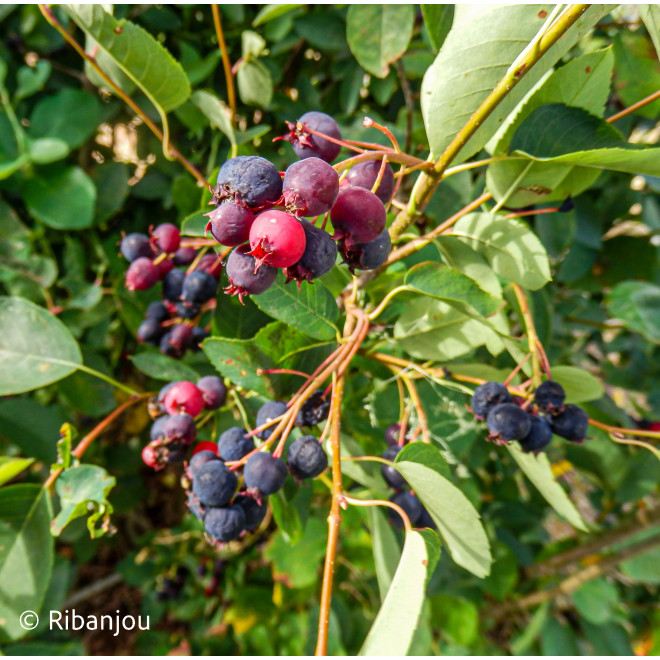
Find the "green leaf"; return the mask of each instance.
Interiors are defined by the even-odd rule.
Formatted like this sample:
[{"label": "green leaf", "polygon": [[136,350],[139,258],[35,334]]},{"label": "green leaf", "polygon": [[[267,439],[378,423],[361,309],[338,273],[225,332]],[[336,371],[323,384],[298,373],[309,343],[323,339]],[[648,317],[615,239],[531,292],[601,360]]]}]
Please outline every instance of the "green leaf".
[{"label": "green leaf", "polygon": [[22,484],[0,489],[0,642],[19,639],[28,632],[20,626],[19,619],[22,613],[27,610],[39,612],[47,590],[53,565],[53,540],[49,532],[49,525],[52,515],[50,500],[46,491],[38,485]]},{"label": "green leaf", "polygon": [[367,508],[369,516],[370,528],[375,568],[381,600],[384,600],[394,577],[401,550],[392,526],[378,506],[371,506]]},{"label": "green leaf", "polygon": [[479,630],[479,612],[477,606],[471,601],[459,596],[444,593],[433,597],[431,603],[434,627],[442,631],[443,636],[448,637],[453,643],[464,647],[473,644],[477,638]]},{"label": "green leaf", "polygon": [[347,40],[351,51],[361,66],[369,73],[379,78],[385,78],[389,72],[389,66],[403,55],[407,48],[412,35],[414,24],[414,9],[412,5],[394,4],[376,4],[370,5],[350,4],[347,15]]},{"label": "green leaf", "polygon": [[143,352],[130,357],[130,359],[139,371],[149,376],[158,380],[168,381],[185,380],[194,382],[198,380],[199,374],[191,367],[181,361],[159,353],[151,352]]},{"label": "green leaf", "polygon": [[396,468],[411,486],[433,519],[455,562],[478,577],[484,577],[489,574],[492,562],[489,542],[477,511],[464,494],[437,470],[433,466],[433,461],[442,460],[439,449],[420,443],[413,443],[405,447],[397,456],[395,463]]},{"label": "green leaf", "polygon": [[657,54],[660,58],[660,7],[654,4],[642,4],[637,5],[637,9],[652,40]]},{"label": "green leaf", "polygon": [[262,7],[252,22],[252,27],[256,27],[263,24],[280,17],[304,5],[298,4],[270,4],[262,6]]},{"label": "green leaf", "polygon": [[270,105],[273,94],[273,83],[270,71],[261,61],[247,61],[241,65],[236,75],[238,91],[241,101],[246,105],[266,108]]},{"label": "green leaf", "polygon": [[604,578],[600,578],[590,581],[582,585],[573,593],[572,598],[579,613],[586,619],[592,623],[597,624],[605,623],[614,616],[613,607],[618,602],[618,595],[616,587],[609,582]]},{"label": "green leaf", "polygon": [[35,107],[30,117],[29,135],[32,139],[45,138],[56,138],[66,143],[70,149],[78,148],[94,135],[101,118],[101,104],[97,97],[77,89],[69,88],[60,91],[53,95],[41,99]]},{"label": "green leaf", "polygon": [[209,221],[209,218],[205,216],[204,211],[200,210],[187,216],[181,223],[181,233],[186,236],[204,237],[206,233],[205,228]]},{"label": "green leaf", "polygon": [[576,656],[580,655],[575,633],[570,625],[561,623],[552,617],[546,620],[541,633],[541,650],[543,655],[547,657],[566,656]]},{"label": "green leaf", "polygon": [[440,545],[436,535],[428,530],[422,532],[413,530],[407,533],[401,558],[390,587],[375,620],[359,653],[362,656],[405,656],[411,644],[425,599],[425,589],[428,576],[432,573],[440,554]]},{"label": "green leaf", "polygon": [[552,379],[558,382],[566,390],[566,403],[578,403],[595,400],[601,398],[605,393],[602,383],[590,373],[576,367],[570,366],[552,366]]},{"label": "green leaf", "polygon": [[28,154],[32,162],[36,164],[48,164],[64,158],[69,152],[69,147],[66,142],[58,138],[41,138],[33,140],[28,140],[27,145]]},{"label": "green leaf", "polygon": [[163,121],[167,112],[175,109],[189,98],[191,92],[190,84],[183,68],[154,37],[138,25],[125,20],[118,21],[100,5],[61,5],[67,14],[88,36],[96,41],[102,53],[106,56],[132,81],[136,83],[157,109]]},{"label": "green leaf", "polygon": [[27,98],[42,89],[49,77],[52,71],[52,64],[47,60],[41,59],[35,63],[34,67],[26,66],[20,67],[16,75],[17,81],[17,87],[14,97],[16,101]]},{"label": "green leaf", "polygon": [[326,340],[334,339],[338,331],[335,323],[339,315],[339,310],[334,298],[328,289],[320,282],[302,282],[300,288],[294,283],[284,284],[281,272],[274,285],[265,292],[254,297],[255,304],[265,313],[296,328],[302,332],[317,339]]},{"label": "green leaf", "polygon": [[501,301],[487,294],[470,278],[454,269],[435,262],[424,262],[411,267],[405,275],[404,282],[407,286],[419,292],[444,301],[463,312],[468,305],[485,317],[494,313],[501,304]]},{"label": "green leaf", "polygon": [[608,312],[613,317],[621,320],[628,329],[638,333],[654,343],[660,343],[660,315],[658,311],[660,303],[660,287],[650,283],[631,281],[626,281],[618,284],[607,294],[605,299]]},{"label": "green leaf", "polygon": [[[554,5],[465,5],[457,4],[453,25],[438,55],[424,77],[421,95],[422,112],[432,154],[439,156],[506,73],[519,55],[540,30],[553,9]],[[461,151],[456,161],[463,161],[478,152],[492,136],[501,123],[534,86],[613,6],[593,4],[520,81],[486,119]]]},{"label": "green leaf", "polygon": [[551,278],[547,252],[537,237],[527,224],[516,219],[508,219],[488,213],[471,213],[460,219],[453,228],[452,234],[474,250],[484,256],[495,273],[509,281],[514,282],[530,290],[541,289]]},{"label": "green leaf", "polygon": [[25,392],[50,384],[72,373],[82,362],[82,357],[77,343],[66,326],[61,321],[44,309],[22,298],[0,297],[0,371],[2,375],[0,382],[0,396]]},{"label": "green leaf", "polygon": [[439,51],[451,29],[454,16],[454,6],[450,4],[422,4],[421,8],[424,21],[431,44],[435,52]]},{"label": "green leaf", "polygon": [[302,538],[304,528],[308,518],[313,493],[311,488],[300,487],[294,484],[293,479],[288,479],[283,488],[273,495],[270,499],[273,516],[278,529],[284,536],[287,542],[294,546]]},{"label": "green leaf", "polygon": [[34,462],[34,458],[21,458],[4,456],[0,456],[0,487],[15,477],[22,472]]},{"label": "green leaf", "polygon": [[[107,497],[110,491],[116,485],[116,479],[108,474],[105,469],[97,466],[84,464],[72,467],[63,471],[56,483],[56,490],[60,498],[60,511],[49,527],[53,536],[59,536],[63,530],[72,520],[86,515],[92,511],[88,521],[88,528],[93,539],[97,538],[105,533],[109,516],[113,510],[112,505],[108,502]],[[104,522],[100,528],[96,528],[96,523],[103,516]]]},{"label": "green leaf", "polygon": [[588,527],[562,487],[558,484],[553,475],[549,461],[545,453],[533,454],[523,452],[515,444],[508,444],[507,448],[515,461],[527,477],[556,512],[577,529],[588,532]]},{"label": "green leaf", "polygon": [[24,184],[22,194],[29,211],[34,217],[53,229],[66,230],[75,230],[89,227],[93,224],[96,195],[96,189],[93,182],[83,170],[77,166],[56,166],[43,170]]},{"label": "green leaf", "polygon": [[197,107],[208,119],[212,125],[223,133],[229,140],[233,147],[236,145],[236,138],[229,116],[229,110],[225,103],[220,100],[213,94],[207,91],[197,90],[192,95],[190,99],[191,103]]}]

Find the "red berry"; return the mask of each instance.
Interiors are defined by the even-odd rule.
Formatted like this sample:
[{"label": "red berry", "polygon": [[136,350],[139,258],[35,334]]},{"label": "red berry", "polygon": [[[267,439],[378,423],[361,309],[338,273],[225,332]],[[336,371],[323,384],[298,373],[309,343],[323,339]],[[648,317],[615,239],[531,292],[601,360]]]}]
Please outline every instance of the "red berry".
[{"label": "red berry", "polygon": [[144,257],[139,257],[129,265],[126,275],[126,287],[129,291],[140,290],[145,290],[151,287],[160,279],[158,267],[154,265],[150,258]]},{"label": "red berry", "polygon": [[219,205],[213,212],[208,215],[210,219],[206,227],[218,243],[225,246],[236,246],[246,242],[248,239],[251,226],[254,221],[254,214],[244,206],[239,205],[231,201]]},{"label": "red berry", "polygon": [[180,381],[170,388],[164,398],[163,403],[166,411],[171,415],[183,412],[195,417],[203,410],[204,406],[203,394],[194,383],[187,381]]},{"label": "red berry", "polygon": [[142,451],[142,460],[147,466],[157,470],[163,467],[162,463],[159,459],[158,452],[156,448],[150,445],[146,445]]},{"label": "red berry", "polygon": [[270,210],[262,213],[256,218],[250,230],[250,243],[251,251],[247,253],[255,257],[257,270],[263,263],[277,269],[291,266],[301,258],[304,252],[306,242],[305,233],[299,221],[294,217],[285,212],[274,210]]},{"label": "red berry", "polygon": [[201,441],[195,445],[192,451],[192,456],[202,451],[209,451],[217,455],[218,447],[216,443],[208,441]]},{"label": "red berry", "polygon": [[330,218],[335,231],[333,238],[338,239],[345,238],[348,245],[359,243],[366,243],[375,239],[382,233],[386,225],[386,212],[383,204],[377,196],[364,188],[356,187],[349,187],[339,192],[337,200],[331,210]]},{"label": "red berry", "polygon": [[180,234],[179,229],[174,225],[169,223],[165,223],[158,226],[152,231],[151,238],[152,242],[162,251],[168,253],[175,253],[179,247],[180,243]]},{"label": "red berry", "polygon": [[174,260],[166,258],[156,264],[158,271],[160,280],[164,279],[164,278],[174,267]]}]

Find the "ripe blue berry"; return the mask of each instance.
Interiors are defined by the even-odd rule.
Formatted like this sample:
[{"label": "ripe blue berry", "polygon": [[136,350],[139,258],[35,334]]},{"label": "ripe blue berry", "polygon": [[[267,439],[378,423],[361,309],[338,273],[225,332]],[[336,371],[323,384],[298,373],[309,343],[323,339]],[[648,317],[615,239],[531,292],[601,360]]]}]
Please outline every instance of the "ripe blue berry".
[{"label": "ripe blue berry", "polygon": [[235,505],[219,508],[213,507],[209,508],[204,518],[205,530],[213,539],[223,542],[228,542],[238,538],[245,529],[245,513],[242,507]]},{"label": "ripe blue berry", "polygon": [[[390,501],[401,507],[407,515],[413,527],[417,525],[423,513],[423,507],[418,497],[406,491],[395,494]],[[403,527],[403,521],[400,515],[394,509],[388,509],[388,516],[391,523],[399,528]]]},{"label": "ripe blue berry", "polygon": [[284,138],[291,142],[295,153],[301,159],[317,157],[329,163],[335,159],[341,150],[341,146],[322,137],[310,133],[305,129],[311,129],[324,134],[335,139],[341,140],[341,132],[335,120],[327,114],[316,111],[309,111],[301,116],[295,124],[287,122],[292,134]]},{"label": "ripe blue berry", "polygon": [[176,441],[188,445],[192,443],[196,437],[197,432],[194,420],[189,414],[182,413],[165,416],[162,428],[162,433],[167,441]]},{"label": "ripe blue berry", "polygon": [[199,469],[193,481],[193,492],[202,504],[211,507],[220,507],[225,505],[232,499],[237,487],[237,479],[235,474],[226,468],[223,462],[219,461],[210,461],[202,465]]},{"label": "ripe blue berry", "polygon": [[234,500],[234,504],[241,507],[245,513],[245,527],[249,532],[254,530],[262,523],[267,511],[267,504],[265,498],[259,503],[255,498],[240,494],[238,494]]},{"label": "ripe blue berry", "polygon": [[548,418],[553,433],[573,442],[580,443],[585,439],[588,428],[589,420],[588,416],[583,409],[573,404],[567,404],[563,411]]},{"label": "ripe blue berry", "polygon": [[485,418],[494,406],[501,403],[511,403],[512,397],[504,385],[493,381],[489,381],[479,386],[474,390],[471,403],[474,414],[479,417]]},{"label": "ripe blue berry", "polygon": [[139,257],[130,264],[126,274],[126,288],[130,291],[150,289],[160,278],[160,274],[158,269],[148,257]]},{"label": "ripe blue berry", "polygon": [[325,213],[331,209],[336,200],[339,190],[339,179],[335,170],[326,162],[319,158],[311,157],[294,163],[287,168],[283,180],[283,191],[284,203],[288,211],[297,216],[317,216]]},{"label": "ripe blue berry", "polygon": [[384,229],[378,237],[371,241],[364,243],[353,243],[345,239],[339,240],[339,250],[352,273],[357,269],[364,270],[373,270],[378,268],[386,262],[391,250],[391,239],[388,230]]},{"label": "ripe blue berry", "polygon": [[169,416],[161,416],[156,419],[152,425],[150,429],[150,437],[152,441],[162,441],[165,439],[164,426],[165,421],[167,420]]},{"label": "ripe blue berry", "polygon": [[248,241],[251,226],[254,221],[254,216],[252,212],[244,206],[237,204],[229,199],[221,204],[212,212],[208,216],[210,219],[205,229],[210,232],[217,242],[225,246],[236,246]]},{"label": "ripe blue berry", "polygon": [[543,411],[548,412],[559,411],[564,404],[565,396],[565,392],[562,386],[555,381],[547,380],[540,385],[536,390],[534,396],[534,400],[537,406]]},{"label": "ripe blue berry", "polygon": [[546,448],[550,443],[552,439],[552,430],[549,423],[544,418],[534,415],[530,415],[531,427],[529,432],[524,438],[519,441],[522,449],[525,453],[533,452],[536,454]]},{"label": "ripe blue berry", "polygon": [[223,461],[238,461],[255,448],[253,437],[247,435],[246,429],[239,427],[232,427],[223,432],[218,439],[218,453]]},{"label": "ripe blue berry", "polygon": [[202,393],[205,408],[209,410],[214,410],[220,408],[225,402],[227,393],[227,389],[222,379],[217,376],[210,375],[200,378],[197,383],[197,387]]},{"label": "ripe blue berry", "polygon": [[140,325],[137,330],[137,337],[140,342],[158,346],[158,344],[165,331],[161,326],[160,322],[154,319],[146,318]]},{"label": "ripe blue berry", "polygon": [[[359,163],[351,168],[348,173],[345,180],[351,185],[371,190],[377,179],[381,168],[381,161],[377,160],[371,160],[365,162]],[[394,173],[389,163],[386,164],[384,173],[380,183],[374,194],[385,204],[391,199],[394,188]]]},{"label": "ripe blue berry", "polygon": [[228,198],[251,207],[262,207],[274,204],[280,199],[282,192],[282,180],[276,167],[264,158],[256,156],[238,156],[225,162],[219,172],[215,192],[214,203]]},{"label": "ripe blue berry", "polygon": [[290,445],[288,452],[288,462],[289,468],[293,475],[300,479],[313,478],[321,474],[328,467],[328,459],[318,439],[310,435],[306,435],[298,438]]},{"label": "ripe blue berry", "polygon": [[513,403],[501,403],[491,408],[487,416],[487,424],[491,435],[496,441],[504,441],[521,440],[531,431],[531,426],[530,415]]},{"label": "ripe blue berry", "polygon": [[175,315],[182,319],[191,319],[197,316],[201,311],[201,307],[195,304],[179,302],[175,306]]},{"label": "ripe blue berry", "polygon": [[212,461],[219,460],[218,456],[214,452],[205,450],[195,453],[192,457],[188,465],[188,473],[190,478],[194,479],[202,465]]},{"label": "ripe blue berry", "polygon": [[386,224],[386,212],[382,202],[368,190],[357,187],[349,187],[340,191],[330,214],[331,221],[335,230],[334,239],[344,238],[348,248],[357,243],[367,243],[379,237],[385,228]]},{"label": "ripe blue berry", "polygon": [[[399,489],[407,487],[407,483],[403,476],[393,467],[388,465],[382,465],[381,472],[385,480],[391,488]],[[383,458],[390,461],[394,461],[397,455],[401,450],[402,448],[397,445],[389,446],[383,455]]]},{"label": "ripe blue berry", "polygon": [[[384,436],[386,442],[389,446],[398,445],[401,426],[401,423],[396,423],[387,427],[385,431]],[[407,441],[404,437],[404,443]]]},{"label": "ripe blue berry", "polygon": [[303,404],[296,418],[296,425],[301,426],[312,427],[327,419],[330,406],[330,402],[329,398],[324,398],[324,394],[323,390],[316,390]]},{"label": "ripe blue berry", "polygon": [[192,263],[197,255],[197,250],[192,247],[181,247],[176,250],[174,255],[173,262],[175,266],[186,266]]},{"label": "ripe blue berry", "polygon": [[165,275],[162,284],[162,295],[164,299],[172,302],[176,302],[180,300],[184,280],[186,276],[183,270],[174,269]]},{"label": "ripe blue berry", "polygon": [[247,253],[249,245],[241,245],[233,250],[227,259],[226,272],[229,279],[229,286],[224,290],[231,295],[237,295],[241,301],[244,295],[256,295],[262,293],[272,286],[277,276],[277,269],[262,264],[255,273],[257,263],[254,257]]},{"label": "ripe blue berry", "polygon": [[157,301],[150,304],[147,309],[145,316],[148,319],[152,319],[160,323],[164,322],[170,318],[170,315],[167,309],[163,303],[159,301]]},{"label": "ripe blue berry", "polygon": [[283,269],[288,281],[294,279],[300,282],[304,280],[310,281],[322,276],[331,270],[336,263],[337,247],[331,236],[324,230],[317,227],[307,220],[303,218],[299,220],[305,234],[305,249],[300,260],[291,266]]},{"label": "ripe blue berry", "polygon": [[215,296],[217,285],[215,278],[207,272],[196,270],[185,276],[183,281],[181,299],[189,303],[196,304],[203,304]]},{"label": "ripe blue berry", "polygon": [[420,528],[429,528],[437,531],[437,526],[429,513],[426,508],[422,506],[422,513],[420,517],[416,520],[416,526]]},{"label": "ripe blue berry", "polygon": [[286,480],[288,472],[287,467],[281,459],[273,457],[270,453],[262,452],[258,452],[251,457],[247,462],[244,469],[245,484],[250,489],[254,489],[258,491],[263,495],[269,495],[282,488]]},{"label": "ripe blue berry", "polygon": [[[280,401],[269,401],[260,407],[257,413],[256,420],[256,427],[259,427],[282,415],[287,411],[287,407],[285,403]],[[274,425],[256,434],[258,438],[265,440],[269,438],[273,431],[276,425]]]},{"label": "ripe blue berry", "polygon": [[210,336],[209,331],[203,328],[195,326],[192,330],[192,340],[191,349],[195,352],[199,351],[201,342],[205,339]]},{"label": "ripe blue berry", "polygon": [[132,262],[141,257],[152,257],[152,250],[149,239],[146,235],[138,233],[132,233],[125,236],[122,240],[120,250],[122,255],[130,262]]}]

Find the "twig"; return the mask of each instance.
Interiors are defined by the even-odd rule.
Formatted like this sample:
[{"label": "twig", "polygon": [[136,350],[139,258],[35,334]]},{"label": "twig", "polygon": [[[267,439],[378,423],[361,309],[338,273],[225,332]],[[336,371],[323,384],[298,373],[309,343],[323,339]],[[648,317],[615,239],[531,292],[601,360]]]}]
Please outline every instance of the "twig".
[{"label": "twig", "polygon": [[528,350],[532,357],[532,378],[534,387],[538,387],[541,383],[541,365],[538,347],[539,342],[534,323],[529,307],[526,295],[522,289],[518,284],[511,283],[512,290],[514,291],[523,319],[528,342]]},{"label": "twig", "polygon": [[216,4],[212,4],[213,21],[218,41],[219,48],[221,53],[224,71],[226,79],[227,94],[229,106],[231,114],[229,122],[233,125],[237,109],[234,85],[234,78],[222,27],[219,6]]},{"label": "twig", "polygon": [[606,123],[612,123],[633,113],[637,110],[647,105],[660,98],[660,89],[654,93],[628,107],[606,119]]}]

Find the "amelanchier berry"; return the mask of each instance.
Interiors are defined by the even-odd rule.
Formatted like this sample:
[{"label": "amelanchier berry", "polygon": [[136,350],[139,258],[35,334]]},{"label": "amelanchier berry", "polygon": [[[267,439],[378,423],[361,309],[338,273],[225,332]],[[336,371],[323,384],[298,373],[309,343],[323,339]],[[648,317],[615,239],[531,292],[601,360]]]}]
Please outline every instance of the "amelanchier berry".
[{"label": "amelanchier berry", "polygon": [[384,205],[377,196],[365,189],[357,187],[350,187],[340,191],[330,213],[330,219],[335,230],[334,239],[344,239],[348,248],[357,243],[366,243],[375,239],[384,231],[386,223],[386,213]]},{"label": "amelanchier berry", "polygon": [[[349,171],[344,181],[353,186],[364,188],[371,191],[378,177],[382,164],[380,160],[370,160],[353,166]],[[375,192],[376,196],[385,204],[389,202],[394,190],[394,173],[389,163],[387,163],[380,183]]]},{"label": "amelanchier berry", "polygon": [[122,238],[120,249],[121,254],[130,262],[132,262],[141,257],[152,257],[153,255],[149,237],[144,234],[138,233],[131,233]]},{"label": "amelanchier berry", "polygon": [[187,413],[195,418],[204,408],[204,400],[202,391],[193,383],[188,381],[179,381],[170,388],[163,399],[163,404],[166,411],[170,414],[181,412]]},{"label": "amelanchier berry", "polygon": [[324,230],[317,227],[305,219],[301,217],[300,224],[305,234],[305,250],[300,260],[291,266],[283,269],[288,282],[294,279],[299,282],[317,279],[331,270],[336,263],[337,251],[337,245],[330,235]]},{"label": "amelanchier berry", "polygon": [[303,404],[296,418],[295,423],[300,426],[312,427],[327,419],[330,407],[330,401],[329,397],[324,397],[324,390],[316,390]]},{"label": "amelanchier berry", "polygon": [[140,325],[137,330],[137,337],[140,342],[157,346],[161,338],[165,334],[166,330],[162,327],[160,322],[154,319],[146,318]]},{"label": "amelanchier berry", "polygon": [[247,434],[246,429],[239,427],[232,427],[223,432],[219,437],[217,447],[219,456],[224,461],[238,461],[252,451],[255,447],[253,438]]},{"label": "amelanchier berry", "polygon": [[505,403],[510,403],[512,399],[511,395],[504,385],[493,381],[489,381],[479,386],[474,390],[471,403],[474,414],[481,418],[485,418],[493,407],[498,404]]},{"label": "amelanchier berry", "polygon": [[335,120],[327,114],[316,111],[309,111],[301,116],[296,123],[286,122],[291,132],[283,138],[291,143],[294,151],[301,160],[312,157],[317,157],[329,163],[335,159],[341,150],[341,146],[323,137],[310,133],[309,129],[322,133],[337,140],[341,140],[341,132]]},{"label": "amelanchier berry", "polygon": [[289,468],[292,474],[300,479],[314,478],[322,473],[328,467],[328,461],[327,456],[317,438],[310,435],[306,435],[298,438],[290,445],[288,452],[288,462]]},{"label": "amelanchier berry", "polygon": [[304,254],[306,242],[305,233],[299,221],[290,214],[276,210],[268,210],[258,215],[250,228],[249,241],[251,249],[249,253],[255,258],[257,269],[263,264],[276,268],[283,268],[295,264]]},{"label": "amelanchier berry", "polygon": [[287,168],[283,180],[283,198],[287,211],[297,216],[317,216],[325,213],[331,209],[336,200],[339,190],[339,180],[336,170],[321,158],[311,157],[294,163]]},{"label": "amelanchier berry", "polygon": [[[400,423],[396,423],[387,427],[385,431],[384,436],[386,443],[391,446],[398,445],[400,433],[401,425]],[[407,443],[408,439],[407,437],[404,437],[404,444]]]},{"label": "amelanchier berry", "polygon": [[537,406],[543,411],[552,413],[560,411],[564,403],[565,397],[565,392],[562,386],[555,381],[547,380],[540,385],[535,391],[534,396],[534,400]]},{"label": "amelanchier berry", "polygon": [[207,510],[204,520],[205,531],[213,538],[218,541],[227,542],[237,539],[244,530],[246,521],[245,513],[243,508],[237,505],[233,505],[220,508],[212,507]]},{"label": "amelanchier berry", "polygon": [[183,301],[194,304],[202,304],[215,297],[217,287],[217,283],[214,277],[205,271],[199,271],[195,270],[185,276],[183,281],[181,297]]},{"label": "amelanchier berry", "polygon": [[[407,483],[403,476],[392,466],[383,464],[381,468],[381,472],[385,480],[391,488],[400,489],[407,487]],[[394,461],[396,457],[401,450],[401,447],[394,445],[389,447],[383,454],[383,458],[390,461]]]},{"label": "amelanchier berry", "polygon": [[264,158],[256,156],[238,156],[225,162],[219,172],[212,202],[217,203],[227,198],[251,208],[262,208],[277,203],[282,194],[282,180],[276,167]]},{"label": "amelanchier berry", "polygon": [[487,417],[487,423],[490,434],[490,438],[496,443],[505,442],[516,440],[522,440],[531,430],[530,415],[513,403],[500,403],[489,410]]},{"label": "amelanchier berry", "polygon": [[[280,401],[268,401],[258,409],[256,420],[256,426],[257,428],[281,416],[287,411],[287,407],[285,403]],[[262,440],[268,439],[276,426],[274,425],[257,433],[256,436]]]},{"label": "amelanchier berry", "polygon": [[262,523],[267,511],[267,504],[264,498],[260,503],[254,498],[245,495],[238,494],[234,499],[233,503],[243,509],[245,513],[245,528],[249,531],[253,531]]},{"label": "amelanchier berry", "polygon": [[159,281],[160,275],[158,267],[154,265],[151,259],[147,257],[137,257],[130,265],[126,273],[126,288],[130,291],[141,290],[146,290],[150,288]]},{"label": "amelanchier berry", "polygon": [[240,245],[248,241],[250,229],[255,217],[251,211],[246,207],[235,203],[234,201],[228,200],[218,206],[215,210],[208,214],[209,220],[206,226],[206,231],[209,231],[215,240],[220,244],[226,246],[235,246]]},{"label": "amelanchier berry", "polygon": [[196,271],[202,271],[207,272],[213,276],[217,282],[220,278],[222,271],[222,263],[220,258],[215,254],[205,254],[199,261],[195,268]]},{"label": "amelanchier berry", "polygon": [[[406,491],[395,494],[390,500],[402,508],[407,515],[413,527],[417,525],[423,513],[423,507],[418,497]],[[399,514],[394,509],[388,509],[388,516],[392,524],[400,528],[404,525],[403,520]]]},{"label": "amelanchier berry", "polygon": [[573,404],[567,404],[561,412],[548,418],[552,431],[557,435],[575,443],[581,443],[586,437],[589,421],[588,415],[583,409]]},{"label": "amelanchier berry", "polygon": [[191,479],[195,478],[200,468],[207,463],[213,461],[220,460],[215,452],[211,451],[203,450],[193,454],[192,458],[191,458],[187,469],[188,475]]},{"label": "amelanchier berry", "polygon": [[269,495],[279,490],[285,483],[288,473],[287,467],[281,459],[273,457],[270,453],[262,452],[258,452],[249,458],[244,468],[244,473],[245,483],[248,489],[255,490],[262,495]]},{"label": "amelanchier berry", "polygon": [[167,222],[156,227],[151,234],[151,243],[159,250],[166,253],[171,254],[175,253],[178,249],[180,245],[180,230],[174,225]]},{"label": "amelanchier berry", "polygon": [[537,454],[548,446],[552,440],[552,430],[548,422],[544,418],[534,415],[530,415],[531,428],[528,434],[519,441],[523,451],[527,453],[533,452]]},{"label": "amelanchier berry", "polygon": [[373,270],[379,267],[385,263],[391,251],[391,239],[388,230],[384,229],[378,237],[373,240],[366,243],[353,243],[344,239],[339,240],[339,250],[343,257],[345,262],[352,273],[357,269],[364,270]]},{"label": "amelanchier berry", "polygon": [[227,258],[226,271],[229,281],[229,286],[224,289],[229,295],[238,295],[240,302],[245,295],[256,295],[262,293],[271,287],[275,281],[277,274],[277,269],[262,264],[255,273],[257,266],[255,258],[247,253],[250,246],[242,245],[234,249]]},{"label": "amelanchier berry", "polygon": [[162,426],[162,431],[166,442],[170,442],[174,441],[179,442],[186,446],[191,444],[195,440],[197,432],[194,420],[190,414],[183,413],[166,416]]},{"label": "amelanchier berry", "polygon": [[199,501],[206,506],[213,507],[220,507],[226,505],[233,497],[237,487],[237,479],[235,474],[226,467],[222,461],[210,461],[200,466],[193,480],[193,492]]},{"label": "amelanchier berry", "polygon": [[192,247],[179,247],[174,254],[173,262],[175,266],[187,266],[193,262],[197,255],[197,250]]},{"label": "amelanchier berry", "polygon": [[167,309],[163,303],[159,301],[155,301],[149,305],[145,314],[146,319],[154,320],[158,322],[159,324],[169,319],[170,315]]},{"label": "amelanchier berry", "polygon": [[201,391],[204,403],[204,407],[208,410],[214,410],[220,408],[225,402],[227,393],[227,389],[222,379],[217,376],[210,375],[200,378],[197,383],[197,388]]},{"label": "amelanchier berry", "polygon": [[174,269],[165,275],[162,282],[162,295],[165,300],[175,303],[180,300],[182,292],[184,279],[187,277],[184,270]]}]

